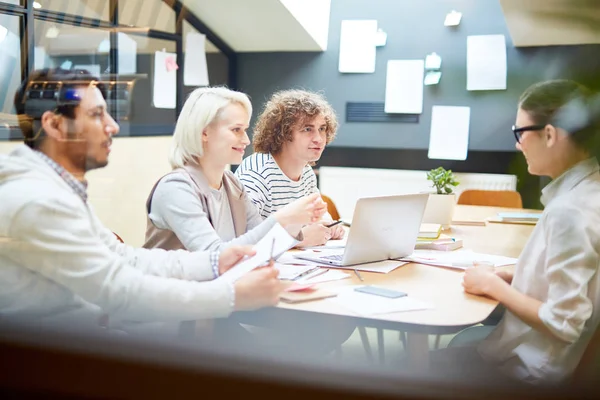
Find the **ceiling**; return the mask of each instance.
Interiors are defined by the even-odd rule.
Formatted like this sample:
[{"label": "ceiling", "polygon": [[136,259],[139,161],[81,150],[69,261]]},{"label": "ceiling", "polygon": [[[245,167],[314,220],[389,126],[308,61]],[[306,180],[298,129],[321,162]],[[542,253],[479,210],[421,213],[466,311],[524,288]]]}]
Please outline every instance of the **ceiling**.
[{"label": "ceiling", "polygon": [[508,28],[514,45],[518,47],[533,46],[568,45],[600,43],[600,0],[500,0]]},{"label": "ceiling", "polygon": [[[237,52],[309,51],[322,51],[326,48],[329,17],[330,0],[228,0],[183,0],[181,2],[225,42]],[[296,14],[302,3],[310,7],[309,13]],[[325,26],[324,31],[310,28],[311,23],[315,26]]]}]

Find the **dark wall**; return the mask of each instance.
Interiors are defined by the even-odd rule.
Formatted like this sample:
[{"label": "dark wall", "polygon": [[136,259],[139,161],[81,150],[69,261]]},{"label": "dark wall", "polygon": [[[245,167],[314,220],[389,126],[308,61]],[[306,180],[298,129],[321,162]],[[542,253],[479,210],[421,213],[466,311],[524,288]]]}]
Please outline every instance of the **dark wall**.
[{"label": "dark wall", "polygon": [[[341,123],[337,138],[324,153],[319,165],[340,165],[384,168],[427,169],[441,165],[459,171],[468,171],[517,174],[526,206],[538,207],[539,181],[528,176],[521,155],[516,153],[510,127],[514,122],[518,97],[527,86],[540,80],[560,77],[575,78],[597,88],[600,82],[597,78],[600,67],[600,45],[514,48],[499,2],[492,0],[332,0],[328,50],[322,53],[245,53],[238,56],[238,88],[251,96],[257,115],[266,99],[276,90],[294,87],[323,91],[337,112]],[[346,102],[383,102],[385,97],[385,82],[387,61],[393,59],[422,59],[433,50],[442,57],[442,78],[439,86],[424,86],[424,107],[419,123],[345,123]],[[466,45],[467,35],[504,34],[507,42],[507,91],[466,91]],[[386,46],[377,48],[376,72],[372,74],[342,74],[338,72],[340,26],[343,19],[377,19],[379,26],[389,35]],[[440,161],[427,159],[432,105],[471,106],[469,153],[467,161]],[[445,15],[453,9],[464,13],[460,26],[453,28],[443,26]]]}]

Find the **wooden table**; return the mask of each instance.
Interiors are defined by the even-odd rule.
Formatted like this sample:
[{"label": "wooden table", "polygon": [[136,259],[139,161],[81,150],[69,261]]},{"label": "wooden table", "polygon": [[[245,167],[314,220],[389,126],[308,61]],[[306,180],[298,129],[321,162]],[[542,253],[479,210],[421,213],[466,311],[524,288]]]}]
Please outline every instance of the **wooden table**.
[{"label": "wooden table", "polygon": [[[407,293],[415,298],[432,304],[434,309],[369,316],[359,316],[333,302],[325,300],[294,304],[280,303],[274,310],[281,312],[292,310],[300,312],[313,312],[352,317],[358,325],[406,331],[408,344],[407,350],[414,364],[425,368],[428,363],[428,334],[451,334],[481,322],[489,316],[498,303],[494,300],[465,293],[461,285],[464,272],[460,270],[410,263],[387,274],[360,272],[365,282],[360,281],[353,273],[349,279],[319,284],[322,289],[332,289],[346,286],[372,284],[399,290]],[[514,257],[518,257],[533,229],[533,225],[488,223],[487,226],[452,226],[446,233],[463,240],[464,247],[479,252]],[[485,219],[503,211],[517,211],[513,209],[490,207],[457,205],[454,219]],[[530,213],[537,210],[522,210]]]}]

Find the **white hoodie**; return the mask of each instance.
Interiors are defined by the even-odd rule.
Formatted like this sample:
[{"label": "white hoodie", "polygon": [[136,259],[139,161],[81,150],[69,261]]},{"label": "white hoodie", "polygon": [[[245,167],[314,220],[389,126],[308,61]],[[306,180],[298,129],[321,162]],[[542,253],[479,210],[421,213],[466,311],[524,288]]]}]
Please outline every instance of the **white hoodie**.
[{"label": "white hoodie", "polygon": [[118,242],[112,232],[103,226],[92,210],[57,173],[27,146],[21,145],[8,155],[0,154],[0,317],[24,318],[45,321],[75,320],[86,325],[98,326],[98,318],[103,312],[118,320],[155,321],[166,322],[225,317],[231,313],[234,301],[230,284],[220,279],[214,280],[208,252],[166,251],[158,249],[136,249]]}]

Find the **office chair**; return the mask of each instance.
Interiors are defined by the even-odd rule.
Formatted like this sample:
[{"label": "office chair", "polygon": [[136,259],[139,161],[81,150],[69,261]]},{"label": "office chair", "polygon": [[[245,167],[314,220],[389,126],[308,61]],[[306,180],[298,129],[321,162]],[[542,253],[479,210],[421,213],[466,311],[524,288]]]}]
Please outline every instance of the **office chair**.
[{"label": "office chair", "polygon": [[471,205],[490,206],[513,208],[523,208],[522,199],[520,193],[516,191],[477,190],[464,190],[458,198],[457,204]]}]

